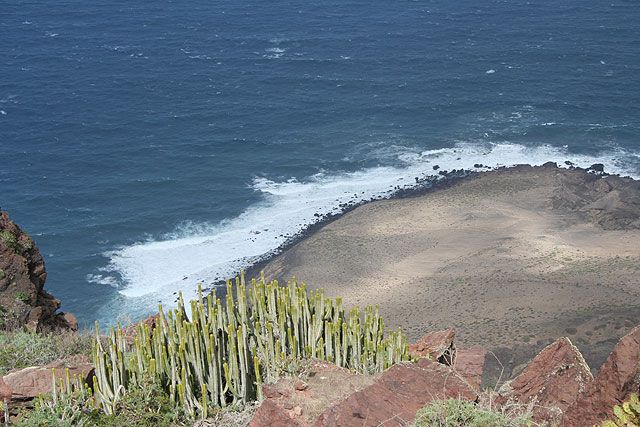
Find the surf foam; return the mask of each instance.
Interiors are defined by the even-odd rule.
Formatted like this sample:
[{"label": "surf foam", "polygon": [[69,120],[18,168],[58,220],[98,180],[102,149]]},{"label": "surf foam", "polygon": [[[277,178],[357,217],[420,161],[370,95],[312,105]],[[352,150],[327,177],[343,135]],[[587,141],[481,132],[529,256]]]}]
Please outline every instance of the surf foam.
[{"label": "surf foam", "polygon": [[[480,144],[460,143],[450,148],[421,151],[398,147],[395,155],[398,166],[379,166],[350,173],[314,175],[303,181],[292,180],[281,182],[256,177],[251,186],[263,195],[262,201],[246,209],[240,216],[214,224],[189,224],[161,240],[143,242],[105,254],[111,259],[105,273],[116,273],[120,278],[119,292],[126,297],[153,297],[153,302],[160,301],[171,307],[177,290],[182,290],[186,299],[195,296],[197,282],[208,286],[219,280],[235,276],[241,269],[249,267],[256,259],[271,252],[318,220],[319,216],[340,212],[346,204],[390,196],[394,191],[414,187],[416,178],[435,174],[433,166],[438,165],[441,170],[464,169],[474,170],[474,164],[480,164],[493,168],[525,163],[537,166],[551,160],[562,166],[566,160],[583,168],[595,163],[603,163],[607,172],[638,177],[637,162],[625,162],[633,156],[620,150],[597,156],[570,154],[566,147],[540,146],[531,148],[515,144]],[[113,283],[101,274],[102,283]]]}]

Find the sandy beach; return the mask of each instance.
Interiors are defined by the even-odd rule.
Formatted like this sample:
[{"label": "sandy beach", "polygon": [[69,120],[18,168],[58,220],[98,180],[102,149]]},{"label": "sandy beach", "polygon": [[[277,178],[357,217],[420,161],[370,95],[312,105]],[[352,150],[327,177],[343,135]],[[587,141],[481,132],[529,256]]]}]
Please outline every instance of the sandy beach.
[{"label": "sandy beach", "polygon": [[617,340],[639,322],[640,310],[640,184],[628,178],[601,177],[583,170],[570,170],[547,165],[541,167],[521,166],[475,174],[415,197],[371,202],[357,208],[321,228],[268,262],[264,268],[267,278],[285,282],[295,276],[312,288],[323,288],[328,297],[343,297],[346,306],[378,304],[388,327],[401,326],[411,340],[416,340],[426,332],[455,327],[458,346],[466,347],[478,344],[495,352],[505,368],[505,376],[511,376],[539,349],[561,336],[568,336],[580,349],[592,368],[600,365]]}]

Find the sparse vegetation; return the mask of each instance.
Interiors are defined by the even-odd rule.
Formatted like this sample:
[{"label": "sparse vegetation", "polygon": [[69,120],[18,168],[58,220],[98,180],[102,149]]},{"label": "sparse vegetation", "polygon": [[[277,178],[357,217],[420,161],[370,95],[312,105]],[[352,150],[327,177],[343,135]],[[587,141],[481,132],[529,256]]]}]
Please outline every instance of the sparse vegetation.
[{"label": "sparse vegetation", "polygon": [[14,295],[14,297],[20,301],[25,302],[25,303],[29,301],[29,296],[25,293],[21,292]]},{"label": "sparse vegetation", "polygon": [[613,411],[615,416],[615,420],[608,420],[603,423],[601,427],[636,427],[640,426],[640,401],[636,393],[631,393],[629,400],[619,405],[614,406]]},{"label": "sparse vegetation", "polygon": [[530,417],[526,415],[510,418],[503,414],[482,408],[475,403],[458,399],[448,399],[446,400],[435,400],[423,408],[419,410],[414,421],[414,427],[526,427],[530,426]]},{"label": "sparse vegetation", "polygon": [[7,230],[2,230],[4,231],[0,231],[0,241],[4,244],[9,247],[14,248],[16,247],[17,241],[16,237],[9,231]]},{"label": "sparse vegetation", "polygon": [[17,331],[0,331],[0,375],[5,375],[9,370],[31,366],[47,364],[68,356],[81,354],[89,356],[93,343],[93,338],[87,334],[66,334],[62,335],[44,334],[15,330]]}]

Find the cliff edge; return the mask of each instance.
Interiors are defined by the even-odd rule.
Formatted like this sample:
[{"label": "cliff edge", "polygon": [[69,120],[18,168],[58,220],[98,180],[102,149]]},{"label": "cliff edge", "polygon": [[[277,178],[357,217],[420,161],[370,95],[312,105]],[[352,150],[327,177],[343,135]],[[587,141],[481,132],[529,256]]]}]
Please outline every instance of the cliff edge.
[{"label": "cliff edge", "polygon": [[47,274],[44,262],[36,244],[20,227],[10,220],[7,212],[0,210],[0,328],[12,328],[24,326],[39,332],[47,332],[55,330],[77,330],[77,320],[72,314],[56,313],[60,306],[60,300],[56,299],[44,289]]}]

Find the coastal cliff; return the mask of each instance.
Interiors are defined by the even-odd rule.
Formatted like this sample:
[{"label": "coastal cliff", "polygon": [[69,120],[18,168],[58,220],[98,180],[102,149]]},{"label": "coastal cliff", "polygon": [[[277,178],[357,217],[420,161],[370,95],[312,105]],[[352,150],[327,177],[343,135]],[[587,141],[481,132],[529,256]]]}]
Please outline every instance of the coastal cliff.
[{"label": "coastal cliff", "polygon": [[35,331],[42,332],[57,330],[77,330],[77,321],[72,314],[57,313],[61,303],[45,290],[44,286],[47,275],[44,261],[33,239],[11,220],[7,212],[0,210],[0,327],[14,328],[23,325]]}]

